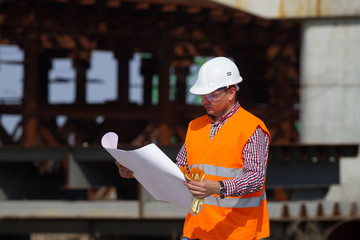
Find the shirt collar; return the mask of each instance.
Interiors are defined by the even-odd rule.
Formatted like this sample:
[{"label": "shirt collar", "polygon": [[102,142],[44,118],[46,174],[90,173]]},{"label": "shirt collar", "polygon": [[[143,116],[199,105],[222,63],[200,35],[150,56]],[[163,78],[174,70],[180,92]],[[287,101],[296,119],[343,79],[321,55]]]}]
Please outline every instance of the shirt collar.
[{"label": "shirt collar", "polygon": [[[240,106],[239,102],[237,100],[236,102],[232,108],[219,119],[219,124],[222,123],[232,116],[239,110]],[[208,115],[211,120],[211,121],[213,125],[215,121],[215,117],[209,114]]]}]

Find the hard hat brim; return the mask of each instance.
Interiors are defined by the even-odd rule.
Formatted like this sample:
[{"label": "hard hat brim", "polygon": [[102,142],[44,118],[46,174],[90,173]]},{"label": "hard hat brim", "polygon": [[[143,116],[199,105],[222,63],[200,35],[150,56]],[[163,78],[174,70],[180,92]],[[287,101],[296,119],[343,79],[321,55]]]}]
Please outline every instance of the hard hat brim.
[{"label": "hard hat brim", "polygon": [[199,87],[196,83],[189,89],[190,93],[197,95],[205,95],[210,93],[220,88],[237,84],[241,82],[242,81],[242,77],[241,77],[236,81],[234,81],[228,84],[222,84],[219,86],[215,86],[210,88],[206,87],[208,88]]}]

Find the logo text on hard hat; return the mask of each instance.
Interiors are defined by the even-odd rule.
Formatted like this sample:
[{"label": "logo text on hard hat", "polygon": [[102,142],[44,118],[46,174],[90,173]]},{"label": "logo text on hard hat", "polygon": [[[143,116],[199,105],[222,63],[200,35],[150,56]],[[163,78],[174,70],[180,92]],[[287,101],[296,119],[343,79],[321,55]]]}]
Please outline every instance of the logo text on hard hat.
[{"label": "logo text on hard hat", "polygon": [[231,76],[233,74],[231,72],[227,72],[227,76]]}]

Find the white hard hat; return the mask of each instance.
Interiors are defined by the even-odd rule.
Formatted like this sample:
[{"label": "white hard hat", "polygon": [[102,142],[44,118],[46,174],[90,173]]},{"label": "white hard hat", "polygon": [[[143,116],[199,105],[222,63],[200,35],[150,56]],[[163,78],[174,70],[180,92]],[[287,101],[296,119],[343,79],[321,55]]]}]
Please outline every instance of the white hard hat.
[{"label": "white hard hat", "polygon": [[190,92],[194,94],[201,95],[208,94],[214,91],[219,88],[227,86],[234,85],[241,82],[242,78],[237,67],[234,62],[227,58],[223,57],[217,57],[208,61],[202,65],[200,69],[198,74],[198,78],[195,84],[190,88]]}]

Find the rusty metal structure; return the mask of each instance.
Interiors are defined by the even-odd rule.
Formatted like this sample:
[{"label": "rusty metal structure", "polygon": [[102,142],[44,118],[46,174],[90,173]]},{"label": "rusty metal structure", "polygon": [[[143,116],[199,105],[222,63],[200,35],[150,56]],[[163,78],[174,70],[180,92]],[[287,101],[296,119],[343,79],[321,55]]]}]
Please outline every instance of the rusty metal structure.
[{"label": "rusty metal structure", "polygon": [[[0,123],[0,220],[0,236],[12,237],[21,235],[26,239],[34,233],[84,233],[91,239],[179,239],[185,213],[172,205],[157,202],[134,180],[124,180],[119,177],[111,157],[99,146],[101,137],[108,131],[120,132],[120,148],[131,149],[155,141],[171,159],[175,160],[176,155],[184,140],[188,121],[205,113],[202,106],[186,103],[188,76],[197,57],[226,56],[234,59],[244,78],[239,95],[241,105],[264,120],[272,135],[272,141],[267,179],[269,205],[273,239],[287,239],[307,233],[327,240],[334,239],[341,227],[348,229],[348,225],[342,225],[344,219],[355,219],[350,223],[359,226],[360,206],[358,202],[346,203],[339,202],[329,203],[322,201],[331,185],[339,183],[339,163],[343,157],[358,156],[358,144],[330,145],[303,145],[299,143],[299,134],[296,125],[299,118],[299,63],[301,22],[296,19],[271,20],[258,17],[216,2],[204,0],[74,0],[1,0],[0,5],[0,44],[18,45],[24,52],[24,61],[17,64],[24,66],[23,97],[17,104],[0,102],[0,117],[7,115],[22,116],[15,130],[22,129],[20,136],[15,137],[15,132],[9,132]],[[113,101],[90,105],[86,100],[91,53],[96,50],[112,51],[117,63],[117,98]],[[49,103],[49,75],[54,59],[70,59],[76,74],[74,104]],[[142,88],[142,105],[129,102],[129,63],[135,53],[147,53],[141,59],[141,74],[144,80]],[[158,76],[158,104],[152,101],[153,77]],[[174,98],[170,98],[170,72],[176,77]],[[65,116],[66,122],[59,126],[56,121],[57,116]],[[72,145],[67,142],[71,134],[75,139]],[[0,64],[9,64],[1,60]],[[104,121],[98,122],[100,116]]]},{"label": "rusty metal structure", "polygon": [[[24,52],[24,95],[20,105],[1,105],[1,114],[18,114],[22,116],[21,126],[23,130],[21,138],[17,141],[12,140],[12,133],[7,133],[2,126],[0,137],[3,145],[15,144],[25,146],[52,146],[64,144],[71,129],[76,129],[76,145],[86,142],[90,144],[99,143],[99,136],[111,127],[118,126],[117,132],[131,132],[122,142],[130,142],[144,132],[145,127],[151,123],[160,129],[158,139],[159,145],[169,145],[171,135],[177,135],[177,142],[182,142],[188,120],[203,113],[201,107],[188,106],[185,102],[186,90],[186,77],[189,73],[189,68],[196,56],[231,56],[239,66],[245,79],[241,92],[240,103],[266,121],[272,131],[274,141],[285,142],[297,141],[297,133],[293,123],[298,119],[297,110],[293,108],[298,102],[298,72],[299,24],[295,21],[272,21],[263,19],[208,1],[132,1],[2,1],[1,26],[1,44],[17,44]],[[113,51],[118,64],[117,100],[99,105],[86,103],[86,72],[89,68],[91,52],[96,49]],[[48,104],[48,74],[54,58],[71,58],[76,74],[76,101],[72,104]],[[129,79],[128,63],[135,52],[151,53],[150,59],[142,59],[142,74],[144,78],[143,93],[144,104],[139,106],[129,103]],[[154,75],[159,76],[159,104],[155,106],[151,103],[151,80]],[[177,77],[175,98],[169,101],[169,73],[171,67]],[[54,118],[59,115],[67,116],[67,121],[61,129],[54,124]],[[95,122],[96,116],[103,116],[106,120],[100,125]],[[178,129],[177,133],[171,133],[172,129]]]}]

